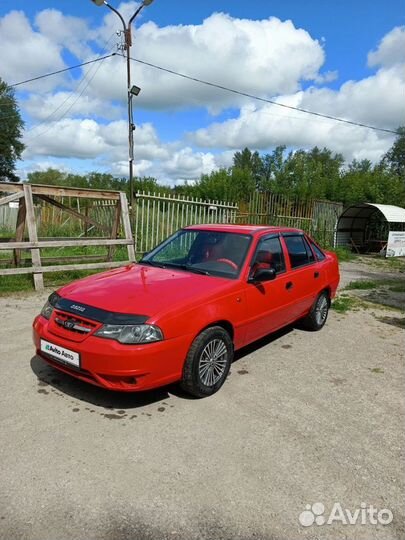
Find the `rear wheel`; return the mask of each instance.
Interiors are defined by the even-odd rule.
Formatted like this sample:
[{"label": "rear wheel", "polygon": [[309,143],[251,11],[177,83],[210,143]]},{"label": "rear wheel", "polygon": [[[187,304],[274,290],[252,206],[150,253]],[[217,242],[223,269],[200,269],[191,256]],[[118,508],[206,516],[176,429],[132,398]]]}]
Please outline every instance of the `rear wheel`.
[{"label": "rear wheel", "polygon": [[318,297],[314,303],[310,311],[302,320],[303,325],[307,330],[316,331],[320,330],[326,322],[328,316],[330,301],[328,293],[324,290]]},{"label": "rear wheel", "polygon": [[181,385],[184,390],[196,397],[204,397],[209,396],[217,392],[225,381],[228,374],[233,357],[233,344],[228,332],[221,327],[215,326],[205,330],[198,335],[190,348],[184,365]]}]

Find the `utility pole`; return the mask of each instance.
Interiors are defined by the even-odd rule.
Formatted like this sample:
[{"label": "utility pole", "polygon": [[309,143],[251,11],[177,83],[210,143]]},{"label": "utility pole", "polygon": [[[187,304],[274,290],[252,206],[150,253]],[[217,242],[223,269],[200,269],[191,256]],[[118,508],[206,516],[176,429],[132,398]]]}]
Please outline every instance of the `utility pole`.
[{"label": "utility pole", "polygon": [[143,8],[151,4],[154,0],[144,0],[129,20],[127,24],[120,12],[112,6],[105,0],[92,0],[92,2],[98,6],[105,5],[118,16],[123,26],[124,42],[123,50],[126,59],[127,75],[127,103],[128,125],[128,160],[129,172],[130,208],[132,213],[134,196],[133,183],[134,149],[134,137],[135,125],[133,119],[133,107],[132,103],[133,97],[139,94],[141,88],[131,85],[131,56],[130,52],[132,44],[132,38],[131,27],[132,23]]}]

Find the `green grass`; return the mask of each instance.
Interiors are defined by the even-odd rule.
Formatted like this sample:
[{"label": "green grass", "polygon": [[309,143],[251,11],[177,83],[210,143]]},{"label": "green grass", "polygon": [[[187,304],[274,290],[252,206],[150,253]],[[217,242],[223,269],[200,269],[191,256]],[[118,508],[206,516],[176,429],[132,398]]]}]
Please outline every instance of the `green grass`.
[{"label": "green grass", "polygon": [[348,248],[341,247],[337,247],[337,248],[330,250],[333,251],[337,255],[339,262],[345,262],[352,261],[356,259],[356,255],[351,252]]},{"label": "green grass", "polygon": [[384,259],[386,266],[390,268],[390,269],[399,270],[405,271],[405,257],[392,257]]},{"label": "green grass", "polygon": [[405,293],[405,280],[395,280],[391,279],[387,280],[383,280],[363,280],[353,281],[346,285],[345,290],[369,290],[383,288],[387,287],[389,291],[400,293]]},{"label": "green grass", "polygon": [[363,290],[376,289],[379,285],[380,284],[376,281],[370,280],[360,280],[356,281],[353,281],[348,284],[345,288],[347,290]]},{"label": "green grass", "polygon": [[[46,248],[41,248],[41,257],[52,257],[59,258],[71,256],[92,255],[97,255],[104,256],[108,253],[106,246],[78,246],[74,247]],[[115,251],[114,260],[123,260],[127,259],[127,250],[126,246],[117,246]],[[11,259],[13,254],[12,250],[0,250],[0,259]],[[22,257],[29,257],[29,250],[22,250]],[[56,260],[54,264],[58,264]]]},{"label": "green grass", "polygon": [[24,275],[20,275],[0,276],[0,295],[4,296],[9,293],[29,291],[33,290],[32,276],[23,274]]},{"label": "green grass", "polygon": [[338,296],[333,302],[331,306],[332,309],[339,313],[346,313],[346,312],[351,310],[356,307],[358,303],[357,299],[347,296]]},{"label": "green grass", "polygon": [[[33,280],[31,274],[19,274],[21,275],[1,276],[0,279],[0,296],[5,296],[10,293],[23,292],[29,292],[34,291]],[[48,273],[44,274],[44,283],[45,287],[53,288],[55,289],[60,287],[75,280],[103,271],[103,270],[86,271],[81,270],[58,272]]]},{"label": "green grass", "polygon": [[359,260],[364,263],[370,265],[386,270],[391,271],[405,272],[405,257],[393,257],[387,258],[381,257],[377,255],[359,255]]},{"label": "green grass", "polygon": [[[68,262],[61,261],[60,258],[72,256],[93,255],[105,257],[108,252],[106,246],[90,246],[78,247],[48,248],[41,249],[41,257],[54,257],[55,261],[43,261],[43,265],[47,266],[65,264],[72,264]],[[17,275],[0,276],[0,295],[6,295],[9,293],[33,291],[34,290],[32,274],[21,274]],[[96,273],[103,271],[103,268],[90,271],[80,270],[44,273],[44,283],[46,287],[51,287],[56,288],[77,279]],[[115,261],[121,261],[128,260],[128,255],[126,246],[117,246],[113,259]],[[13,252],[0,250],[0,259],[5,259],[11,261]],[[23,264],[26,266],[31,266],[30,259]],[[28,257],[27,250],[23,255],[23,257]],[[7,268],[3,264],[0,268]],[[96,262],[89,259],[87,262]],[[84,259],[82,262],[86,263]]]}]

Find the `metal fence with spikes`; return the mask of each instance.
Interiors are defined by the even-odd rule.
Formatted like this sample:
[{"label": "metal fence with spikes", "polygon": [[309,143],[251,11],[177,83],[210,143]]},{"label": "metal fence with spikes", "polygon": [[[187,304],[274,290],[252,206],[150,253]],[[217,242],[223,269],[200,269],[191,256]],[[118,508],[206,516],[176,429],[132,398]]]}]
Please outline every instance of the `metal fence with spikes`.
[{"label": "metal fence with spikes", "polygon": [[177,230],[188,225],[197,224],[222,223],[235,223],[239,208],[236,204],[218,201],[205,201],[201,199],[174,194],[164,194],[137,192],[135,199],[135,222],[134,226],[136,246],[136,254],[141,255],[149,251],[171,234]]}]

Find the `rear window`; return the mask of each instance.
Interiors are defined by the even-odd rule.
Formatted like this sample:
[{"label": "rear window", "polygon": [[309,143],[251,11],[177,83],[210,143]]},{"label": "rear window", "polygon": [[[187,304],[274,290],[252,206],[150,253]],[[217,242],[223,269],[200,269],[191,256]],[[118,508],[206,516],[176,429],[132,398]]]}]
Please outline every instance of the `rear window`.
[{"label": "rear window", "polygon": [[315,259],[313,254],[308,244],[305,239],[303,235],[289,236],[291,235],[283,237],[286,244],[291,266],[292,268],[296,268],[302,266],[312,263]]}]

